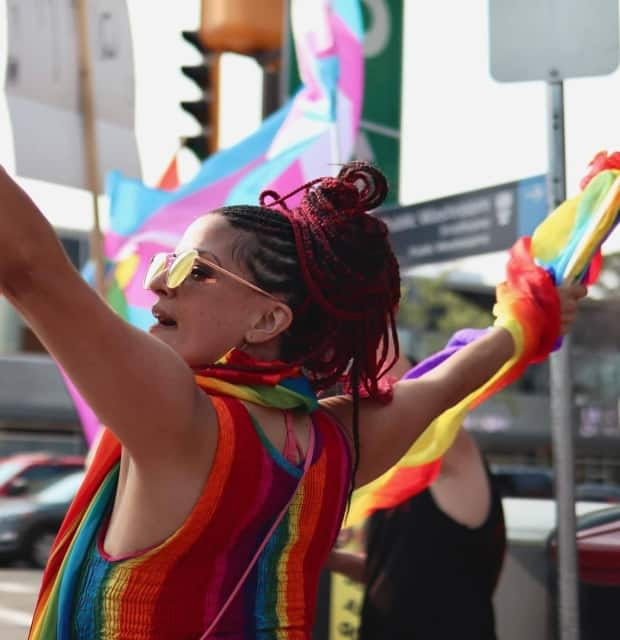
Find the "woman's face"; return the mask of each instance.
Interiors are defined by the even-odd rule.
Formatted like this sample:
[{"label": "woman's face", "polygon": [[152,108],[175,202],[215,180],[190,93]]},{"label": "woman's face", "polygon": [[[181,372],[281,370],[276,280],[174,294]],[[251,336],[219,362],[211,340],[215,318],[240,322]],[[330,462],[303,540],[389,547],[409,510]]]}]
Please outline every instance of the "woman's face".
[{"label": "woman's face", "polygon": [[[224,274],[203,268],[197,263],[195,269],[179,287],[172,289],[166,285],[166,273],[158,276],[150,286],[159,299],[152,310],[156,321],[149,331],[178,352],[191,367],[198,368],[212,363],[233,347],[245,346],[246,336],[256,326],[261,326],[262,320],[279,303]],[[243,233],[231,227],[224,217],[215,213],[210,213],[196,221],[188,228],[176,250],[177,254],[192,249],[198,250],[202,256],[224,268],[252,282],[250,275],[235,258],[235,249]]]}]

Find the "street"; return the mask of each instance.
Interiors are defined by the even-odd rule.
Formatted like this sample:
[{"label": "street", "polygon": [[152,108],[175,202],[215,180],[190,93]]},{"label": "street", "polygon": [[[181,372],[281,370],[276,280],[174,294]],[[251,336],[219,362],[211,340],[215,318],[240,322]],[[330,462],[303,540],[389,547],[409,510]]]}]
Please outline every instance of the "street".
[{"label": "street", "polygon": [[31,620],[32,613],[37,595],[42,574],[40,570],[25,568],[19,568],[0,565],[0,639],[5,640],[25,640]]}]

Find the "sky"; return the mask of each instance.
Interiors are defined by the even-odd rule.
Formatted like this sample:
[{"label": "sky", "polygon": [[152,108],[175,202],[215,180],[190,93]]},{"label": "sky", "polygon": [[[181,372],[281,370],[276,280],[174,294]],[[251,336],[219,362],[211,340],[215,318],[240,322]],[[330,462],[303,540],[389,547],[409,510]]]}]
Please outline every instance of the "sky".
[{"label": "sky", "polygon": [[[405,0],[400,203],[411,204],[545,173],[547,165],[547,121],[546,88],[543,82],[498,83],[489,76],[489,57],[487,0]],[[179,36],[182,29],[196,29],[200,17],[198,0],[177,0],[173,3],[128,0],[132,31],[135,65],[136,134],[145,183],[154,184],[178,147],[179,136],[196,134],[196,123],[179,108],[178,100],[197,98],[198,89],[178,72],[181,65],[197,63],[197,53]],[[597,150],[620,148],[617,106],[620,102],[620,71],[607,76],[566,80],[565,89],[567,193],[574,193],[589,161]],[[255,62],[238,56],[226,56],[222,72],[222,111],[220,143],[227,147],[254,130],[260,122],[260,76]],[[90,196],[78,190],[19,179],[53,223],[63,227],[90,228]],[[458,261],[458,268],[491,283],[501,277],[501,264],[495,254]],[[0,99],[0,160],[11,170],[12,162],[10,129],[5,105]],[[182,177],[189,178],[198,166],[189,152],[181,152]],[[415,270],[420,273],[436,272],[437,266]],[[385,0],[363,0],[375,4]]]}]

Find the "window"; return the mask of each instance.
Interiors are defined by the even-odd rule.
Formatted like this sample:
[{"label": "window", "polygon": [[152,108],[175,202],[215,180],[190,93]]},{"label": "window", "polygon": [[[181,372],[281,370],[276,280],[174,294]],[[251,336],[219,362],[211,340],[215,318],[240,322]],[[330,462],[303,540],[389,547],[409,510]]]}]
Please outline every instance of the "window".
[{"label": "window", "polygon": [[77,468],[67,465],[36,465],[25,470],[20,476],[28,482],[27,494],[31,494],[36,493],[48,485],[53,481],[75,471]]}]

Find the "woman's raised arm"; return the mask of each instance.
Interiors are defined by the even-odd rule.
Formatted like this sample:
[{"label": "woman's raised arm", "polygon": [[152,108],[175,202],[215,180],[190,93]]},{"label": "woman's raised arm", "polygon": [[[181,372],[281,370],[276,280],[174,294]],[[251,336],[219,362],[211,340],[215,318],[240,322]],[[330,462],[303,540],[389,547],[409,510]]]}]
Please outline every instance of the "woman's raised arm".
[{"label": "woman's raised arm", "polygon": [[0,169],[0,290],[17,310],[56,360],[65,370],[102,422],[114,431],[135,459],[172,454],[189,446],[199,428],[197,417],[214,415],[210,403],[194,384],[191,369],[171,348],[153,337],[132,327],[116,315],[84,281],[70,263],[51,226],[31,200],[5,172]]}]

